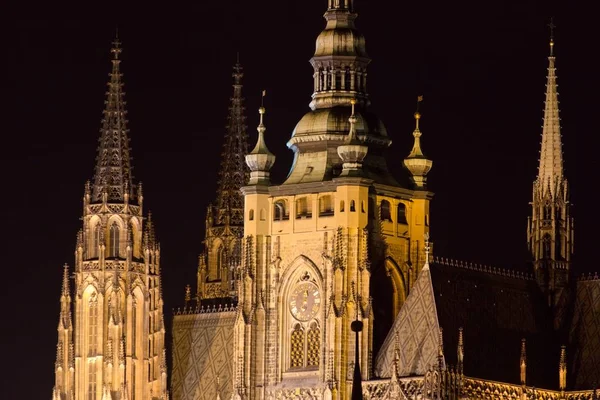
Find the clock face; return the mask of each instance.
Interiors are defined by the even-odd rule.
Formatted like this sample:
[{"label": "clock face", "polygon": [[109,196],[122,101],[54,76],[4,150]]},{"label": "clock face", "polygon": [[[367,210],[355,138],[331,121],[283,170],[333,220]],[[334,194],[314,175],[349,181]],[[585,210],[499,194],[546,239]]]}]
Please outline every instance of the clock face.
[{"label": "clock face", "polygon": [[313,318],[319,310],[321,301],[319,289],[313,283],[307,282],[302,282],[295,287],[290,296],[289,301],[290,310],[293,316],[298,320],[304,322]]}]

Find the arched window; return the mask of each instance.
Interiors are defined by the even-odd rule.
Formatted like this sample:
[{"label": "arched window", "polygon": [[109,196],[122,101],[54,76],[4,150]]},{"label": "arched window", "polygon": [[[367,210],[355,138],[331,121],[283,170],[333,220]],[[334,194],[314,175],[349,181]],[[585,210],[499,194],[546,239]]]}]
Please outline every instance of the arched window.
[{"label": "arched window", "polygon": [[382,221],[387,221],[391,222],[392,220],[391,218],[390,205],[389,201],[385,200],[381,200],[380,211],[380,216]]},{"label": "arched window", "polygon": [[364,213],[366,212],[365,208],[365,204],[364,200],[362,201],[361,202],[361,212]]},{"label": "arched window", "polygon": [[92,235],[91,256],[91,258],[95,258],[99,257],[100,235],[100,224],[96,224],[93,228],[91,233]]},{"label": "arched window", "polygon": [[408,224],[407,220],[406,211],[406,205],[403,203],[399,203],[397,207],[397,223],[400,224]]},{"label": "arched window", "polygon": [[307,367],[318,367],[320,362],[320,330],[316,323],[313,322],[307,334]]},{"label": "arched window", "polygon": [[95,292],[93,292],[90,297],[88,303],[88,355],[92,356],[96,355],[97,351],[98,343],[98,305],[97,296]]},{"label": "arched window", "polygon": [[224,251],[224,247],[222,244],[218,247],[216,255],[216,265],[215,263],[216,269],[215,273],[216,277],[216,280],[221,280],[222,274],[222,269],[225,261],[224,258],[225,254]]},{"label": "arched window", "polygon": [[296,218],[303,218],[301,217],[310,218],[312,215],[312,211],[310,206],[310,202],[308,201],[307,197],[303,197],[296,200]]},{"label": "arched window", "polygon": [[345,210],[345,203],[342,199],[340,202],[340,212],[344,212]]},{"label": "arched window", "polygon": [[289,212],[287,208],[287,204],[285,200],[277,200],[274,204],[274,220],[276,221],[280,221],[289,219]]},{"label": "arched window", "polygon": [[255,210],[251,209],[249,211],[249,218],[248,216],[249,221],[253,221],[254,219],[254,211]]},{"label": "arched window", "polygon": [[265,221],[266,219],[266,211],[264,208],[260,210],[260,219],[261,221]]},{"label": "arched window", "polygon": [[114,221],[110,228],[109,234],[110,252],[110,257],[119,257],[120,237],[119,227],[117,223],[115,222]]},{"label": "arched window", "polygon": [[354,212],[356,211],[355,200],[351,200],[350,203],[350,212]]},{"label": "arched window", "polygon": [[331,196],[329,195],[324,195],[326,196],[321,196],[319,199],[319,216],[329,216],[334,215],[333,205]]},{"label": "arched window", "polygon": [[296,324],[293,331],[292,331],[290,343],[290,368],[302,368],[304,364],[304,333],[300,325],[301,324]]}]

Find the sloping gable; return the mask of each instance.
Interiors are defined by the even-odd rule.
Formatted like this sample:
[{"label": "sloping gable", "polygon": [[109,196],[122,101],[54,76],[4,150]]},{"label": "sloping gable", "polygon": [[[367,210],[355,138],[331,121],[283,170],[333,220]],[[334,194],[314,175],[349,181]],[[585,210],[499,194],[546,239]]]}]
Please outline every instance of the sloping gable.
[{"label": "sloping gable", "polygon": [[420,274],[405,303],[402,307],[377,357],[375,373],[377,377],[388,378],[392,376],[396,351],[398,356],[397,367],[399,376],[424,375],[429,368],[438,362],[440,339],[439,335],[440,329],[436,307],[434,294],[429,266],[425,265]]}]

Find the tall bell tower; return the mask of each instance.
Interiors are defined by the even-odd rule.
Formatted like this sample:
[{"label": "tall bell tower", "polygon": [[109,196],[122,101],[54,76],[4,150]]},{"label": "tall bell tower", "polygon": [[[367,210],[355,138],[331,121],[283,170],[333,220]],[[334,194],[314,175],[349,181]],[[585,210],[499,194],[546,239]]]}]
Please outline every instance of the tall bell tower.
[{"label": "tall bell tower", "polygon": [[[78,232],[73,274],[66,266],[64,271],[59,324],[53,400],[168,400],[163,305],[160,272],[160,250],[150,216],[144,216],[142,186],[133,181],[120,59],[121,47],[118,39],[112,43],[112,65],[104,109],[94,179],[85,185],[83,201],[82,229]],[[74,290],[72,293],[70,279],[74,277]]]},{"label": "tall bell tower", "polygon": [[546,294],[549,305],[557,306],[564,289],[568,285],[574,241],[574,221],[570,214],[569,189],[568,182],[564,175],[562,145],[560,126],[556,70],[555,63],[553,25],[551,24],[550,54],[548,58],[549,62],[546,89],[545,105],[538,176],[533,185],[532,214],[528,221],[528,246],[531,253],[536,279],[542,291]]},{"label": "tall bell tower", "polygon": [[391,142],[384,124],[370,109],[371,102],[367,89],[368,66],[371,61],[366,51],[365,38],[356,27],[357,14],[352,0],[328,0],[325,28],[317,38],[315,52],[310,61],[313,68],[313,93],[310,109],[297,124],[287,145],[294,153],[294,162],[286,179],[281,185],[270,182],[270,170],[276,159],[264,143],[266,107],[260,107],[259,137],[255,148],[246,157],[251,177],[242,190],[244,197],[244,234],[239,272],[237,317],[234,329],[234,399],[261,399],[277,398],[350,399],[355,370],[366,381],[373,375],[371,362],[425,262],[425,247],[422,239],[429,230],[429,203],[433,194],[427,190],[425,177],[433,164],[422,153],[418,113],[414,147],[404,162],[413,179],[413,188],[402,187],[388,169],[384,155]]}]

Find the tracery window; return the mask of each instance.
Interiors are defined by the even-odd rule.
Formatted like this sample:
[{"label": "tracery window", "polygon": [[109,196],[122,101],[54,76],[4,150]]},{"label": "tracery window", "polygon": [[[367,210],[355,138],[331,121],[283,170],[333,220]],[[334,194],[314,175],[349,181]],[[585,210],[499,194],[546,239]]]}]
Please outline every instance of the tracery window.
[{"label": "tracery window", "polygon": [[307,367],[318,367],[320,360],[320,330],[316,323],[313,322],[307,334]]},{"label": "tracery window", "polygon": [[296,324],[293,331],[292,331],[290,343],[291,346],[290,351],[290,368],[302,368],[304,363],[304,333],[300,325],[301,324]]},{"label": "tracery window", "polygon": [[97,385],[96,370],[96,365],[95,360],[91,360],[88,364],[88,400],[96,400]]},{"label": "tracery window", "polygon": [[119,257],[120,235],[119,231],[119,227],[117,223],[115,222],[114,221],[110,228],[109,236],[110,248],[110,257]]},{"label": "tracery window", "polygon": [[88,355],[91,356],[95,355],[97,351],[98,339],[98,303],[95,291],[91,296],[88,302]]}]

